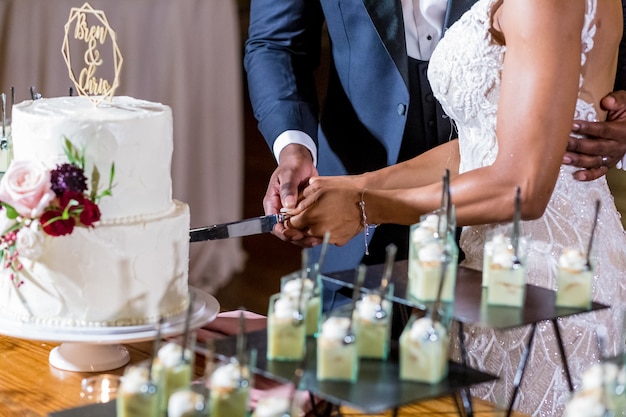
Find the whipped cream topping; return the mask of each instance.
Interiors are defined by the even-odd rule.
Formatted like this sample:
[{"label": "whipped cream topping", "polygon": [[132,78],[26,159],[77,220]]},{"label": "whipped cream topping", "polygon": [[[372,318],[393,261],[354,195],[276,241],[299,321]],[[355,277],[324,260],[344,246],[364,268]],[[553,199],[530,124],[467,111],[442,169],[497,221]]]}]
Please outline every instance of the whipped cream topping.
[{"label": "whipped cream topping", "polygon": [[313,295],[314,287],[314,283],[311,279],[305,278],[304,281],[304,288],[302,287],[303,283],[303,278],[296,278],[285,282],[281,291],[284,294],[296,299],[300,298],[300,292],[303,288],[303,299],[310,299]]},{"label": "whipped cream topping", "polygon": [[236,388],[239,386],[239,382],[242,376],[240,364],[236,363],[229,363],[218,367],[213,373],[211,377],[211,387],[232,388]]},{"label": "whipped cream topping", "polygon": [[350,321],[347,317],[341,317],[333,316],[326,319],[322,325],[322,329],[321,336],[326,339],[337,340],[343,340],[346,336]]},{"label": "whipped cream topping", "polygon": [[611,405],[613,400],[609,394],[608,398],[605,396],[607,388],[614,387],[616,383],[622,385],[626,384],[626,371],[620,368],[614,363],[595,364],[586,370],[583,375],[581,390],[577,391],[567,404],[564,415],[566,417],[604,417],[606,409],[605,405]]},{"label": "whipped cream topping", "polygon": [[514,255],[513,252],[513,248],[509,245],[498,245],[493,247],[491,265],[506,269],[507,268],[511,268],[513,264],[513,259]]},{"label": "whipped cream topping", "polygon": [[255,417],[281,417],[288,411],[289,403],[289,399],[286,397],[264,397],[259,399],[254,414]]},{"label": "whipped cream topping", "polygon": [[[160,348],[157,355],[158,359],[163,366],[170,368],[177,366],[181,363],[182,355],[182,346],[175,342],[168,342]],[[192,354],[191,349],[185,349],[185,357],[190,358]]]},{"label": "whipped cream topping", "polygon": [[173,393],[168,400],[168,404],[167,417],[181,417],[194,412],[203,410],[204,408],[205,399],[203,395],[189,390],[180,390]]},{"label": "whipped cream topping", "polygon": [[141,388],[146,385],[149,381],[149,371],[147,367],[143,366],[130,366],[125,370],[121,386],[121,390],[128,393],[137,393],[141,392]]},{"label": "whipped cream topping", "polygon": [[499,233],[494,235],[491,239],[485,242],[485,251],[489,254],[493,254],[497,250],[501,250],[511,246],[511,242],[510,237],[503,233]]},{"label": "whipped cream topping", "polygon": [[559,258],[559,267],[567,270],[577,272],[583,272],[586,268],[586,256],[580,249],[572,247],[565,247],[563,252]]},{"label": "whipped cream topping", "polygon": [[437,335],[441,337],[446,334],[446,330],[440,322],[433,323],[432,319],[428,317],[424,317],[414,321],[410,329],[410,334],[409,332],[410,339],[417,341],[423,340],[428,338],[430,334],[432,328],[434,328]]},{"label": "whipped cream topping", "polygon": [[413,230],[411,236],[412,242],[415,244],[422,244],[426,242],[430,241],[436,238],[437,228],[439,219],[438,215],[430,214],[424,220],[419,223],[418,227]]},{"label": "whipped cream topping", "polygon": [[441,243],[437,240],[425,244],[418,252],[418,257],[421,262],[429,262],[427,263],[441,262],[443,251],[443,247]]},{"label": "whipped cream topping", "polygon": [[[381,298],[379,294],[365,294],[357,303],[357,309],[360,319],[372,321],[376,320],[376,314],[379,310],[381,305]],[[383,300],[382,306],[383,310],[387,311],[390,304],[388,300]]]},{"label": "whipped cream topping", "polygon": [[274,305],[273,313],[274,317],[284,319],[293,318],[297,311],[297,300],[287,296],[281,296],[275,300]]}]

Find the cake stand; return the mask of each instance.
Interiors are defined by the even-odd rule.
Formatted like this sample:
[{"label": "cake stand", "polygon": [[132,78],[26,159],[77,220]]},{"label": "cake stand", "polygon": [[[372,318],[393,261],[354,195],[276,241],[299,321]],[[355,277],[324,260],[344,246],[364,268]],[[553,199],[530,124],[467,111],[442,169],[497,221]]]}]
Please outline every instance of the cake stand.
[{"label": "cake stand", "polygon": [[[23,339],[50,342],[60,342],[60,345],[51,350],[49,357],[50,364],[56,368],[63,370],[81,372],[101,372],[119,368],[126,365],[131,358],[128,350],[122,343],[134,343],[154,340],[157,334],[157,324],[98,328],[69,328],[45,326],[33,323],[20,322],[0,316],[0,334]],[[218,301],[211,295],[199,289],[190,287],[194,300],[190,322],[190,329],[196,329],[214,320],[220,309]],[[179,335],[184,332],[186,312],[167,318],[161,328],[161,337],[169,337]]]}]

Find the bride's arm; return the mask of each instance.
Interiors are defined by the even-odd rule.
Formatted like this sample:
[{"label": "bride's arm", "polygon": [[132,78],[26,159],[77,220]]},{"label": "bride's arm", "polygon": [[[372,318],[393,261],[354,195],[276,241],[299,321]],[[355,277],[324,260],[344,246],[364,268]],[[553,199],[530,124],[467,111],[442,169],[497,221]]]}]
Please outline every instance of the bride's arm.
[{"label": "bride's arm", "polygon": [[[452,201],[456,205],[457,224],[462,225],[506,221],[512,218],[515,188],[520,185],[522,193],[522,216],[526,219],[537,218],[544,212],[555,184],[568,138],[577,97],[581,54],[580,36],[583,24],[585,4],[584,0],[509,0],[504,2],[494,26],[500,29],[507,45],[502,76],[497,118],[498,155],[493,165],[453,176],[451,183]],[[320,235],[330,229],[332,241],[341,244],[360,230],[359,201],[364,198],[368,223],[389,223],[412,224],[423,214],[439,206],[441,198],[441,177],[446,158],[450,155],[451,144],[446,148],[433,151],[429,156],[435,171],[427,178],[432,184],[405,188],[401,178],[415,175],[416,164],[425,157],[372,174],[365,175],[356,183],[339,185],[330,179],[317,178],[305,192],[305,198],[299,205],[300,209],[311,207],[309,211],[292,219],[294,226],[309,227],[311,234]],[[368,189],[363,196],[360,187]]]}]

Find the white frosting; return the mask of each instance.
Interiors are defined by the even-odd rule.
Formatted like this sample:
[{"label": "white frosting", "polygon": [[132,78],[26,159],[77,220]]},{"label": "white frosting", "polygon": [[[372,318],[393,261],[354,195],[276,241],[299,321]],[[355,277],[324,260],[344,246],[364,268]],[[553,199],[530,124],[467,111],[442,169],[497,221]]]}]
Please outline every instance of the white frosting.
[{"label": "white frosting", "polygon": [[236,363],[231,362],[220,366],[215,370],[211,376],[211,387],[228,388],[236,388],[239,386],[239,382],[242,376],[241,371],[241,367]]},{"label": "white frosting", "polygon": [[563,252],[559,258],[559,267],[570,271],[579,272],[586,270],[586,256],[580,249],[571,247],[565,247]]},{"label": "white frosting", "polygon": [[67,137],[78,149],[84,148],[86,160],[86,175],[90,174],[95,164],[101,173],[100,190],[107,187],[111,163],[115,164],[113,198],[102,199],[100,206],[103,220],[132,216],[143,216],[167,211],[171,205],[171,160],[173,149],[173,126],[171,110],[168,106],[127,97],[114,97],[112,102],[104,101],[96,107],[88,97],[69,97],[47,98],[19,103],[12,109],[12,129],[14,160],[39,160],[52,169],[59,163],[66,162],[63,137]]},{"label": "white frosting", "polygon": [[346,336],[350,321],[347,317],[332,316],[325,320],[322,326],[322,330],[321,335],[324,339],[335,340],[343,340]]},{"label": "white frosting", "polygon": [[431,263],[437,262],[437,263],[441,262],[443,251],[443,247],[439,241],[434,241],[426,243],[419,251],[418,256],[420,262],[424,262]]},{"label": "white frosting", "polygon": [[[364,320],[372,321],[376,320],[376,313],[380,310],[381,304],[381,299],[380,295],[376,294],[365,294],[357,303],[357,309],[359,317]],[[389,307],[389,301],[383,299],[382,307],[384,311],[387,311]]]},{"label": "white frosting", "polygon": [[431,241],[436,238],[438,224],[439,218],[437,215],[431,214],[418,224],[418,225],[412,232],[411,237],[413,244],[422,244]]},{"label": "white frosting", "polygon": [[491,256],[495,251],[499,251],[503,250],[507,248],[512,244],[509,237],[502,233],[498,233],[493,236],[490,240],[485,243],[485,251]]},{"label": "white frosting", "polygon": [[[284,294],[294,298],[299,298],[302,287],[302,278],[297,278],[286,281],[281,291]],[[314,282],[310,279],[306,278],[304,282],[304,288],[303,299],[308,299],[312,297],[314,288]]]},{"label": "white frosting", "polygon": [[122,379],[121,388],[124,392],[131,393],[137,393],[141,392],[141,388],[146,385],[149,381],[149,371],[147,367],[143,366],[129,366],[125,371]]},{"label": "white frosting", "polygon": [[[182,355],[182,346],[175,342],[168,342],[159,349],[157,356],[161,364],[167,368],[171,368],[175,367],[181,363]],[[192,351],[186,348],[185,353],[185,357],[191,357]]]},{"label": "white frosting", "polygon": [[433,323],[432,318],[424,317],[419,319],[415,320],[411,326],[409,335],[412,340],[419,341],[429,338],[428,337],[433,328],[434,328],[436,334],[440,337],[444,336],[446,334],[446,330],[440,322]]},{"label": "white frosting", "polygon": [[189,390],[180,390],[175,392],[169,397],[167,415],[169,417],[182,417],[186,415],[191,415],[196,412],[204,410],[204,404],[205,400],[203,395]]},{"label": "white frosting", "polygon": [[491,264],[499,267],[505,269],[510,269],[513,264],[513,248],[508,245],[499,245],[493,247],[493,251],[491,260]]},{"label": "white frosting", "polygon": [[255,410],[253,414],[254,417],[281,417],[287,412],[289,405],[289,399],[286,397],[264,397],[259,399]]},{"label": "white frosting", "polygon": [[9,270],[0,269],[0,313],[5,316],[48,326],[71,326],[90,327],[136,325],[149,323],[184,311],[188,302],[189,206],[171,199],[172,118],[170,109],[165,105],[124,97],[115,97],[112,103],[103,102],[96,108],[87,97],[65,97],[23,102],[13,107],[13,143],[16,160],[39,160],[52,167],[65,159],[63,148],[63,136],[67,137],[78,149],[85,147],[86,175],[91,178],[91,167],[96,164],[101,174],[101,190],[105,188],[111,163],[115,162],[115,175],[112,196],[103,198],[99,204],[103,219],[93,228],[76,227],[70,235],[55,237],[44,235],[43,250],[38,260],[21,259],[24,267],[19,276],[25,283],[18,288],[8,279]]},{"label": "white frosting", "polygon": [[273,311],[274,317],[284,319],[293,318],[297,310],[297,301],[295,301],[291,298],[286,296],[282,296],[277,298],[274,304],[274,309]]}]

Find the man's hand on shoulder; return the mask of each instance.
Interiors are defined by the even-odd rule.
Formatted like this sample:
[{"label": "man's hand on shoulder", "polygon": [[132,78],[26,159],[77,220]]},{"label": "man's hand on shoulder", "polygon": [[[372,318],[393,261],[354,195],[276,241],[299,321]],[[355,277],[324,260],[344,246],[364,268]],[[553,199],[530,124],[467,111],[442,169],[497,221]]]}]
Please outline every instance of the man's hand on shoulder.
[{"label": "man's hand on shoulder", "polygon": [[602,108],[608,111],[607,120],[602,122],[592,122],[578,120],[574,122],[572,130],[573,133],[568,142],[567,150],[562,163],[582,168],[574,174],[575,178],[582,181],[588,181],[596,179],[606,174],[609,168],[621,163],[626,151],[626,91],[618,91],[605,96],[601,102]]}]

